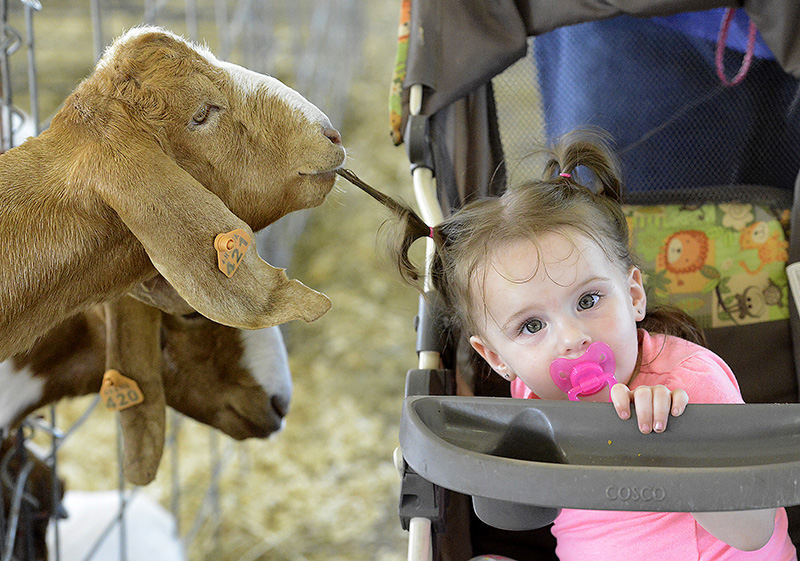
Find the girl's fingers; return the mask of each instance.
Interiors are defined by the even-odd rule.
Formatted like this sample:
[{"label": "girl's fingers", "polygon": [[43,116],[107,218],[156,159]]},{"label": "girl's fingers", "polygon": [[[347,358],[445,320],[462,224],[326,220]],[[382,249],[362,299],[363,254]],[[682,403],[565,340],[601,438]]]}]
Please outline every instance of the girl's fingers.
[{"label": "girl's fingers", "polygon": [[680,416],[685,410],[687,406],[689,401],[689,397],[686,391],[682,389],[679,389],[672,392],[672,407],[671,414],[674,416]]},{"label": "girl's fingers", "polygon": [[643,434],[647,434],[651,432],[653,425],[654,402],[653,401],[653,388],[646,386],[640,386],[633,391],[633,397],[639,429]]},{"label": "girl's fingers", "polygon": [[617,383],[610,389],[610,395],[612,403],[620,419],[626,420],[630,418],[631,414],[630,404],[631,400],[631,393],[626,385],[621,383]]},{"label": "girl's fingers", "polygon": [[660,385],[652,387],[652,399],[653,423],[652,427],[655,432],[663,432],[666,428],[671,409],[673,394],[666,386]]},{"label": "girl's fingers", "polygon": [[612,388],[610,394],[612,403],[619,417],[624,420],[631,418],[631,402],[635,405],[637,421],[640,430],[644,435],[654,431],[659,433],[665,431],[670,414],[679,417],[685,410],[689,400],[687,392],[681,389],[672,391],[664,385],[650,386],[641,386],[632,391],[625,385],[617,382]]}]

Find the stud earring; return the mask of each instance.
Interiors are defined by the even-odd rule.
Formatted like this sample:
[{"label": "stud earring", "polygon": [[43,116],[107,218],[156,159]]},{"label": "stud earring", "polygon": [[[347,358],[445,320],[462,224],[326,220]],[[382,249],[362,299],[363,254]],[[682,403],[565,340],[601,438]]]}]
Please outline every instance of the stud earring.
[{"label": "stud earring", "polygon": [[508,372],[507,367],[505,364],[497,366],[497,372],[505,379],[510,382],[517,377],[514,373]]}]

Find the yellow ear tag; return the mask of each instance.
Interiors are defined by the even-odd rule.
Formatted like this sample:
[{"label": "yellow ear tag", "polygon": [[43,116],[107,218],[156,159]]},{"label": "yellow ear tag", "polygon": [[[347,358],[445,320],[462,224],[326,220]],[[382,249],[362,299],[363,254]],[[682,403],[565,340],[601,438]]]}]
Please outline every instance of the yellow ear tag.
[{"label": "yellow ear tag", "polygon": [[251,238],[248,233],[241,229],[235,229],[230,232],[218,234],[215,239],[214,246],[218,255],[218,267],[229,279],[235,273],[244,257],[252,242]]},{"label": "yellow ear tag", "polygon": [[105,372],[100,392],[100,394],[107,408],[114,411],[120,411],[128,408],[143,402],[144,398],[143,394],[135,381],[122,375],[118,370],[110,369]]}]

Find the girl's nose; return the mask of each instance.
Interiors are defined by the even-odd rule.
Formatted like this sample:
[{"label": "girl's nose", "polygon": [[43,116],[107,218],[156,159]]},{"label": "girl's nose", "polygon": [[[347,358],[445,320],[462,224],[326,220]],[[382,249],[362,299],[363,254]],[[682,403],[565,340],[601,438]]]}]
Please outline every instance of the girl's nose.
[{"label": "girl's nose", "polygon": [[571,324],[566,324],[562,327],[561,334],[561,350],[560,354],[567,357],[584,352],[591,342],[591,338],[581,329],[579,325]]}]

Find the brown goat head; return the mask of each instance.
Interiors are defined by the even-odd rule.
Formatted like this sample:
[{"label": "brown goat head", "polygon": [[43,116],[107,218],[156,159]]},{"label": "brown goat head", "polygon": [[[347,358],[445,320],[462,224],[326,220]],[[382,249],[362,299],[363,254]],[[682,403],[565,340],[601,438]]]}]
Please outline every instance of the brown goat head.
[{"label": "brown goat head", "polygon": [[[110,46],[94,71],[70,95],[45,132],[0,157],[0,225],[12,231],[30,222],[39,224],[36,252],[42,262],[30,262],[23,253],[7,256],[8,263],[30,263],[23,277],[14,271],[4,273],[4,285],[21,284],[2,298],[5,339],[0,346],[0,359],[21,350],[47,328],[94,303],[116,298],[160,272],[191,307],[210,319],[229,326],[256,329],[300,318],[311,322],[329,310],[330,300],[261,260],[254,248],[254,232],[289,212],[321,204],[335,181],[335,171],[346,158],[338,133],[319,109],[277,80],[216,59],[207,49],[195,46],[162,29],[147,27],[131,29]],[[215,237],[240,229],[251,244],[231,278],[219,270]]]},{"label": "brown goat head", "polygon": [[259,328],[298,318],[312,321],[329,309],[330,301],[262,261],[254,250],[247,253],[234,278],[227,278],[217,270],[212,240],[219,234],[242,228],[254,243],[253,233],[291,211],[320,204],[333,185],[336,171],[346,156],[339,137],[324,114],[298,94],[274,79],[216,59],[211,53],[162,30],[146,27],[133,29],[114,42],[91,75],[66,102],[94,140],[84,156],[91,157],[102,151],[92,178],[102,199],[112,207],[143,245],[155,267],[191,306],[213,320],[236,327]]},{"label": "brown goat head", "polygon": [[279,328],[275,327],[258,330],[237,330],[214,323],[196,313],[183,316],[163,314],[162,321],[163,370],[164,386],[167,403],[173,408],[201,422],[216,428],[237,440],[255,437],[263,438],[280,429],[289,410],[292,388],[288,359]]},{"label": "brown goat head", "polygon": [[[219,325],[193,312],[184,316],[163,313],[161,325],[162,376],[167,405],[190,418],[218,429],[235,439],[263,438],[280,429],[289,408],[292,385],[287,355],[278,326],[257,330],[242,330]],[[46,404],[99,391],[105,367],[106,348],[104,314],[100,308],[69,318],[42,336],[30,350],[0,364],[0,429],[13,427],[26,415]]]}]

